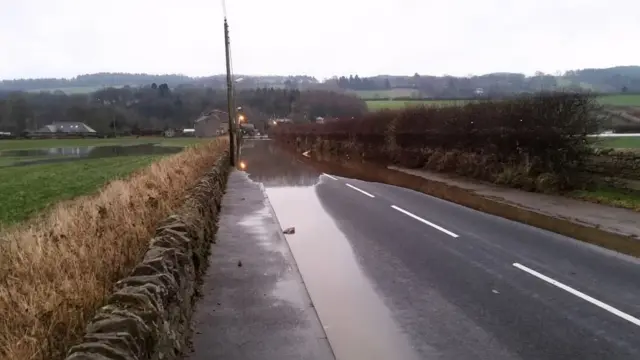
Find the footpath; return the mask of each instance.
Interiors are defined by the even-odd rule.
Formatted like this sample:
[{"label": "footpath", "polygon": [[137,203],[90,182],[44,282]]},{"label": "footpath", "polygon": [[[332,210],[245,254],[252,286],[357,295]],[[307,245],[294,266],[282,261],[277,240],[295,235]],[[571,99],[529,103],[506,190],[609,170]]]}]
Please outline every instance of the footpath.
[{"label": "footpath", "polygon": [[481,196],[497,201],[545,215],[570,221],[577,224],[591,227],[611,233],[640,239],[640,213],[631,210],[619,208],[558,196],[527,192],[521,190],[507,188],[450,175],[421,170],[407,169],[390,165],[389,169],[403,172],[412,175],[464,189]]},{"label": "footpath", "polygon": [[300,274],[273,210],[261,185],[250,180],[245,172],[232,171],[229,177],[220,213],[216,244],[212,245],[209,261],[209,270],[203,279],[201,294],[193,318],[192,352],[186,358],[194,360],[227,359],[259,360],[268,359],[297,359],[335,359],[316,312],[312,304]]}]

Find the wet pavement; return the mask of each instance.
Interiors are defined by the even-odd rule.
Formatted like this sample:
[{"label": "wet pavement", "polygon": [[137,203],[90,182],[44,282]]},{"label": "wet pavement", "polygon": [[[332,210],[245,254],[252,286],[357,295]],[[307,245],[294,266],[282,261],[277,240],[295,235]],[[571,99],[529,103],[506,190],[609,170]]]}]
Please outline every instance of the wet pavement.
[{"label": "wet pavement", "polygon": [[349,170],[309,160],[281,149],[272,141],[248,141],[240,154],[250,180],[263,185],[282,228],[295,227],[295,233],[285,236],[337,360],[338,359],[640,359],[640,261],[559,235],[470,209],[407,189],[375,182],[380,176],[372,172],[365,181],[352,178]]},{"label": "wet pavement", "polygon": [[193,321],[193,333],[192,351],[188,358],[195,360],[226,359],[258,360],[269,359],[297,360],[301,359],[318,360],[335,359],[330,347],[276,218],[260,184],[250,181],[245,173],[234,171],[230,175],[223,200],[216,239],[216,244],[212,245],[208,271],[204,277],[201,291],[202,297],[197,303]]},{"label": "wet pavement", "polygon": [[128,156],[155,155],[172,154],[182,151],[182,147],[159,146],[151,144],[130,145],[104,146],[61,147],[40,149],[24,149],[0,151],[0,161],[4,158],[9,158],[12,160],[7,166],[20,166],[73,161],[88,158],[92,159],[114,157]]}]

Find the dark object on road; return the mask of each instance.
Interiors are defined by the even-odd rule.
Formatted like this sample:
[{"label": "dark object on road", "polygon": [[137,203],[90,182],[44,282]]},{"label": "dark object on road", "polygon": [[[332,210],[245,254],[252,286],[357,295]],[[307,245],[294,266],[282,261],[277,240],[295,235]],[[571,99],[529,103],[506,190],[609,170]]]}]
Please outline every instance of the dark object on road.
[{"label": "dark object on road", "polygon": [[286,229],[282,232],[285,234],[295,234],[295,227],[291,227]]},{"label": "dark object on road", "polygon": [[239,259],[238,264],[237,266],[239,267],[242,267],[242,263]]}]

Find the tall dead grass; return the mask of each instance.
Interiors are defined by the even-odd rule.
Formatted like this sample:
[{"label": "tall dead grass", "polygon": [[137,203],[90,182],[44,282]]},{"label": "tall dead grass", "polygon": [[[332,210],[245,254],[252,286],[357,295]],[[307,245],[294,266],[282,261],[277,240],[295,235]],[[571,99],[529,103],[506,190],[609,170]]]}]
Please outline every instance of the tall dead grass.
[{"label": "tall dead grass", "polygon": [[161,160],[125,179],[112,181],[96,194],[59,204],[46,215],[33,222],[0,234],[0,358],[17,360],[50,359],[62,359],[68,347],[79,340],[94,311],[102,305],[116,281],[127,275],[143,255],[157,223],[178,207],[187,190],[210,169],[225,150],[227,145],[226,139],[217,139]]}]

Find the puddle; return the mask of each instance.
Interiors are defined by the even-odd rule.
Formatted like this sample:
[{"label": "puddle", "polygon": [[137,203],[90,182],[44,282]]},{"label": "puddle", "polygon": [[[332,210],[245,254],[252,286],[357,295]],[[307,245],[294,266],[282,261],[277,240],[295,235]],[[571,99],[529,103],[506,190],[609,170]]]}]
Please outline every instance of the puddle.
[{"label": "puddle", "polygon": [[[334,220],[325,210],[317,194],[315,185],[319,184],[321,172],[303,163],[271,142],[255,142],[243,150],[240,160],[245,162],[248,175],[254,181],[263,183],[270,202],[276,213],[282,228],[295,227],[295,234],[285,236],[337,359],[372,360],[401,359],[405,360],[418,359],[409,341],[395,321],[391,313],[369,279],[360,267],[348,238],[340,230]],[[275,290],[281,296],[291,297],[286,284]]]},{"label": "puddle", "polygon": [[313,187],[301,187],[293,188],[273,187],[266,191],[283,227],[296,225],[296,234],[286,236],[306,285],[333,349],[337,359],[360,359],[365,360],[386,359],[416,359],[412,347],[393,319],[392,315],[360,267],[348,240],[322,206]]},{"label": "puddle", "polygon": [[109,146],[93,146],[71,147],[60,147],[41,149],[8,150],[0,152],[0,161],[4,158],[10,158],[14,161],[5,166],[18,166],[62,162],[73,161],[88,158],[102,158],[126,156],[153,155],[173,154],[182,151],[182,147],[157,146],[154,144],[140,144],[142,145],[121,146],[123,145]]},{"label": "puddle", "polygon": [[249,174],[249,178],[255,182],[262,183],[266,188],[273,187],[307,187],[317,185],[321,173],[309,166],[303,164],[291,154],[285,150],[277,146],[274,142],[270,141],[248,140],[243,146],[242,152],[239,160],[245,163],[245,171]]}]

